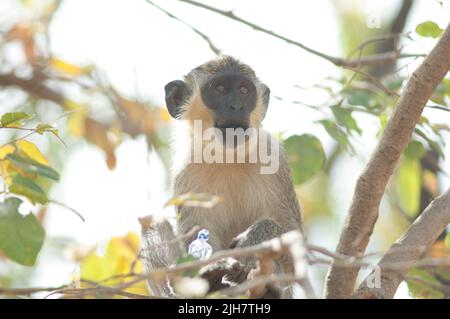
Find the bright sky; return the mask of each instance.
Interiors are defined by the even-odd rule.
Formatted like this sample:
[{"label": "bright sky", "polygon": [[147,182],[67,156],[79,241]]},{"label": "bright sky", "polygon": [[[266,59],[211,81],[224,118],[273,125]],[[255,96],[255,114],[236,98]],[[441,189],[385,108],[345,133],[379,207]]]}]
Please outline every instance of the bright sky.
[{"label": "bright sky", "polygon": [[[184,25],[170,18],[142,0],[129,1],[121,0],[65,0],[54,19],[51,30],[52,47],[54,52],[64,59],[79,63],[95,63],[106,72],[113,83],[124,93],[149,97],[163,105],[164,95],[163,87],[169,81],[180,78],[192,68],[214,57],[206,42]],[[73,237],[79,242],[89,244],[104,242],[112,236],[122,235],[130,230],[139,231],[137,217],[162,211],[162,206],[170,196],[164,181],[163,167],[154,156],[148,157],[144,140],[128,141],[120,146],[117,153],[118,163],[116,170],[111,172],[106,167],[102,153],[93,147],[83,144],[69,150],[70,155],[64,169],[62,180],[51,196],[79,210],[86,218],[85,224],[59,207],[53,206],[50,211],[47,228],[49,235]],[[154,1],[207,34],[224,53],[236,56],[252,66],[260,77],[271,89],[273,95],[314,104],[323,102],[324,97],[312,90],[297,90],[294,86],[310,87],[326,77],[339,74],[340,70],[324,60],[295,47],[209,12],[172,0]],[[236,14],[327,54],[340,56],[338,27],[332,0],[306,1],[209,0],[208,4],[225,9],[236,9]],[[319,126],[312,122],[322,115],[301,107],[272,99],[265,122],[265,127],[274,132],[301,133],[310,132],[318,135],[327,148],[329,138]],[[365,161],[359,158],[347,158],[341,172],[333,172],[334,188],[338,194],[336,204],[344,215],[348,207],[355,180]],[[431,19],[445,26],[450,17],[450,4],[446,0],[443,10],[436,1],[420,0],[412,12],[406,30],[413,30],[418,23]],[[48,268],[38,267],[38,284],[61,284],[74,269],[73,265],[52,267],[51,277],[48,276]],[[346,3],[364,3],[367,14],[380,17],[382,24],[386,12],[395,12],[399,2],[388,0],[348,1]],[[367,132],[356,143],[358,150],[367,155],[373,148],[373,134],[378,129],[376,120],[360,117]],[[310,240],[333,249],[337,239],[336,221],[324,221],[324,229],[330,228],[330,234],[311,234]],[[430,44],[421,38],[420,44],[409,49],[426,53]],[[450,115],[427,109],[427,114],[448,122]]]}]

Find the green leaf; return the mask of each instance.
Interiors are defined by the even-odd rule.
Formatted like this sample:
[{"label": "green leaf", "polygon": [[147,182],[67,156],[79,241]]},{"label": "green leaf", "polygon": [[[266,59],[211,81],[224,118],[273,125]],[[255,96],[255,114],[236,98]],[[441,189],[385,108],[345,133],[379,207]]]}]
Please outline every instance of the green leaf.
[{"label": "green leaf", "polygon": [[430,283],[431,285],[435,285],[440,286],[439,281],[428,271],[424,269],[413,268],[408,274],[408,277],[416,277],[421,279],[424,283],[413,280],[406,280],[410,294],[415,298],[427,298],[434,299],[443,298],[444,294],[437,290],[433,289],[425,283]]},{"label": "green leaf", "polygon": [[6,113],[1,117],[0,122],[2,126],[13,126],[20,125],[24,121],[28,119],[32,118],[32,116],[26,113],[22,112],[16,112],[14,113]]},{"label": "green leaf", "polygon": [[446,96],[450,98],[450,78],[444,78],[442,82],[444,85],[446,89]]},{"label": "green leaf", "polygon": [[58,181],[59,179],[59,175],[57,171],[50,167],[42,164],[32,159],[27,157],[23,157],[17,154],[8,154],[6,158],[8,160],[15,166],[29,173],[44,176],[53,180]]},{"label": "green leaf", "polygon": [[285,140],[284,143],[292,170],[295,184],[302,184],[308,180],[320,171],[324,164],[325,160],[324,150],[320,141],[317,137],[309,134],[303,134],[302,136],[294,135]]},{"label": "green leaf", "polygon": [[387,114],[385,113],[383,113],[379,115],[380,128],[378,132],[377,131],[377,136],[380,136],[382,134],[386,127],[389,119]]},{"label": "green leaf", "polygon": [[342,108],[340,105],[335,105],[330,107],[339,125],[344,126],[347,130],[348,131],[355,131],[359,134],[363,133],[362,132],[360,128],[358,126],[356,121],[353,117],[352,115],[352,111],[347,109]]},{"label": "green leaf", "polygon": [[[184,263],[188,263],[193,262],[198,260],[200,260],[192,255],[188,254],[180,257],[176,260],[176,264],[179,265]],[[187,270],[182,273],[182,276],[187,277],[193,277],[198,275],[199,273],[199,269],[190,269],[192,270]]]},{"label": "green leaf", "polygon": [[9,192],[24,196],[34,203],[47,204],[49,200],[46,194],[41,187],[31,180],[20,175],[14,173],[12,180],[11,186],[9,188]]},{"label": "green leaf", "polygon": [[30,212],[28,215],[24,216],[19,213],[18,208],[22,201],[18,198],[7,198],[4,203],[0,203],[0,250],[12,260],[23,265],[30,266],[34,265],[38,254],[42,246],[45,236],[45,230],[34,215]]},{"label": "green leaf", "polygon": [[48,124],[40,124],[36,126],[35,130],[38,134],[42,135],[45,132],[49,132],[53,133],[53,134],[58,136],[58,129]]},{"label": "green leaf", "polygon": [[178,258],[176,261],[176,263],[177,265],[185,263],[187,263],[199,260],[199,259],[192,255],[188,254]]},{"label": "green leaf", "polygon": [[421,171],[420,164],[418,159],[413,159],[405,157],[398,168],[396,182],[396,192],[398,196],[401,207],[408,216],[415,217],[417,214],[419,209],[420,203],[421,175]]},{"label": "green leaf", "polygon": [[450,233],[448,233],[445,238],[445,244],[449,249],[450,247]]},{"label": "green leaf", "polygon": [[435,22],[431,21],[427,21],[417,25],[416,30],[415,30],[418,35],[425,37],[430,37],[435,38],[439,37],[442,33],[443,31]]},{"label": "green leaf", "polygon": [[428,143],[429,147],[438,153],[438,154],[441,158],[445,158],[445,155],[441,145],[435,141],[429,138],[421,129],[415,127],[414,132],[421,137]]},{"label": "green leaf", "polygon": [[341,92],[343,96],[347,98],[347,102],[352,105],[360,106],[364,106],[364,107],[368,108],[372,107],[370,103],[372,99],[370,92],[366,91],[367,90],[353,89],[345,89]]},{"label": "green leaf", "polygon": [[410,142],[404,152],[407,157],[411,159],[418,159],[422,158],[425,154],[425,149],[422,143],[414,140]]},{"label": "green leaf", "polygon": [[406,80],[403,78],[399,77],[395,77],[395,78],[387,80],[385,85],[389,90],[393,91],[397,91],[401,88],[403,83]]},{"label": "green leaf", "polygon": [[443,79],[438,85],[430,99],[433,102],[442,105],[447,105],[446,102],[446,97],[450,97],[450,79]]},{"label": "green leaf", "polygon": [[341,145],[344,146],[352,155],[354,152],[354,150],[349,141],[348,136],[341,128],[332,121],[327,119],[323,119],[316,122],[321,124],[329,135]]}]

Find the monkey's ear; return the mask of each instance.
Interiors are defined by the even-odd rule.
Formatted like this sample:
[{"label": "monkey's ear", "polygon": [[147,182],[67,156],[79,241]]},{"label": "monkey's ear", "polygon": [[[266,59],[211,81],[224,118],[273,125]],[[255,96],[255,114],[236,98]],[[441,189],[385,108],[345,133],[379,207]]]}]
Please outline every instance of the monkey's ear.
[{"label": "monkey's ear", "polygon": [[181,113],[181,107],[186,100],[188,99],[191,94],[191,90],[185,82],[180,80],[175,80],[165,85],[165,99],[167,108],[171,116],[176,119],[180,117]]},{"label": "monkey's ear", "polygon": [[262,84],[262,104],[263,110],[262,114],[262,118],[263,120],[265,116],[267,111],[270,98],[270,90],[268,86],[263,83]]}]

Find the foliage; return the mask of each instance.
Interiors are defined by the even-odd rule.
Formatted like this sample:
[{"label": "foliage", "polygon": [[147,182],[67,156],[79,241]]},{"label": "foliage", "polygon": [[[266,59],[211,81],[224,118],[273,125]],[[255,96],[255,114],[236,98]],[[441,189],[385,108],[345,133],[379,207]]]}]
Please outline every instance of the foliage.
[{"label": "foliage", "polygon": [[[10,193],[24,197],[32,203],[48,204],[50,200],[43,186],[39,185],[41,179],[59,180],[59,173],[50,166],[48,161],[35,144],[25,140],[18,139],[12,142],[0,147],[0,174],[3,180],[7,197],[1,205],[0,224],[0,248],[6,256],[19,263],[28,266],[34,265],[37,255],[41,248],[45,237],[45,230],[35,216],[31,213],[23,217],[19,212],[19,206],[23,201],[19,198],[7,195]],[[2,114],[0,129],[22,129],[41,134],[48,131],[58,137],[58,131],[50,125],[40,124],[34,128],[26,129],[21,126],[34,116],[22,112]]]},{"label": "foliage", "polygon": [[424,37],[428,37],[437,38],[441,35],[443,31],[438,25],[438,24],[432,21],[427,21],[417,25],[416,29],[416,33]]},{"label": "foliage", "polygon": [[[448,266],[435,267],[418,267],[414,268],[409,272],[407,282],[409,289],[411,295],[416,298],[448,298],[450,295],[450,287],[449,283],[450,279],[450,270]],[[427,254],[426,258],[450,258],[450,245],[449,235],[447,235],[445,240],[438,240]]]},{"label": "foliage", "polygon": [[295,184],[300,184],[305,182],[315,175],[323,167],[325,160],[325,156],[323,148],[319,139],[312,135],[308,134],[304,134],[300,136],[296,135],[291,136],[287,139],[284,142],[291,166]]},{"label": "foliage", "polygon": [[[5,137],[10,132],[9,142],[0,146],[0,174],[4,185],[5,205],[9,200],[26,201],[34,205],[48,205],[55,201],[49,195],[52,185],[60,179],[59,173],[37,146],[28,139],[32,135],[49,135],[61,142],[55,148],[58,153],[65,153],[66,141],[85,140],[95,145],[105,153],[107,167],[113,170],[116,165],[115,149],[127,135],[132,138],[144,135],[149,146],[159,154],[163,162],[167,164],[167,147],[168,133],[167,124],[170,118],[167,112],[149,102],[125,97],[114,88],[94,65],[78,65],[61,58],[52,53],[49,44],[48,29],[54,15],[62,1],[50,0],[45,2],[26,1],[21,3],[23,10],[30,10],[34,12],[33,18],[13,24],[2,25],[2,37],[5,41],[1,43],[2,63],[5,67],[0,73],[0,84],[2,91],[15,93],[20,90],[26,94],[25,101],[19,101],[13,109],[17,111],[0,114],[0,130]],[[38,109],[42,105],[55,110],[57,115],[55,122],[65,118],[67,124],[60,132],[54,124],[41,120],[47,116]],[[28,259],[10,256],[11,244],[4,254],[20,264],[32,267],[43,242],[39,245],[32,245],[33,249]],[[16,59],[2,52],[7,52],[13,47],[23,51],[23,59]],[[19,219],[9,218],[5,215],[4,225],[9,225],[10,232],[15,229],[13,224]],[[38,220],[31,214],[21,223],[27,225]],[[46,237],[36,225],[36,238]],[[17,242],[17,254],[24,254],[19,248],[24,243]],[[110,116],[98,118],[94,114],[106,114]],[[7,205],[10,215],[14,211],[11,205]]]},{"label": "foliage", "polygon": [[[113,237],[108,243],[104,255],[99,255],[93,252],[86,256],[81,263],[81,273],[82,287],[89,287],[93,283],[100,283],[103,285],[112,287],[126,283],[134,278],[126,276],[132,274],[142,274],[142,265],[138,258],[138,253],[140,245],[139,235],[130,232],[126,236],[120,237]],[[149,294],[144,280],[138,283],[127,287],[124,291],[144,296]]]},{"label": "foliage", "polygon": [[42,246],[46,232],[40,223],[32,213],[22,216],[19,212],[19,206],[23,200],[14,197],[10,197],[0,204],[0,249],[3,253],[14,261],[27,266],[31,266],[35,263],[38,253]]}]

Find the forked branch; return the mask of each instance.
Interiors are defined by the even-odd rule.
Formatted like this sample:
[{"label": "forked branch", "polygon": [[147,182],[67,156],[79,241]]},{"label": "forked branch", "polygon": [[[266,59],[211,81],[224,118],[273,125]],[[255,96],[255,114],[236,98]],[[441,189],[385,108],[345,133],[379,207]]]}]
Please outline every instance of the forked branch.
[{"label": "forked branch", "polygon": [[[343,229],[337,249],[338,253],[351,256],[362,255],[366,248],[378,216],[379,205],[387,184],[401,155],[410,141],[411,136],[426,104],[438,85],[450,69],[450,25],[443,33],[437,44],[411,76],[397,103],[396,109],[390,119],[379,142],[366,167],[358,179],[354,193],[351,206]],[[347,298],[352,296],[359,267],[343,268],[333,264],[328,275],[326,291],[326,298]]]}]

